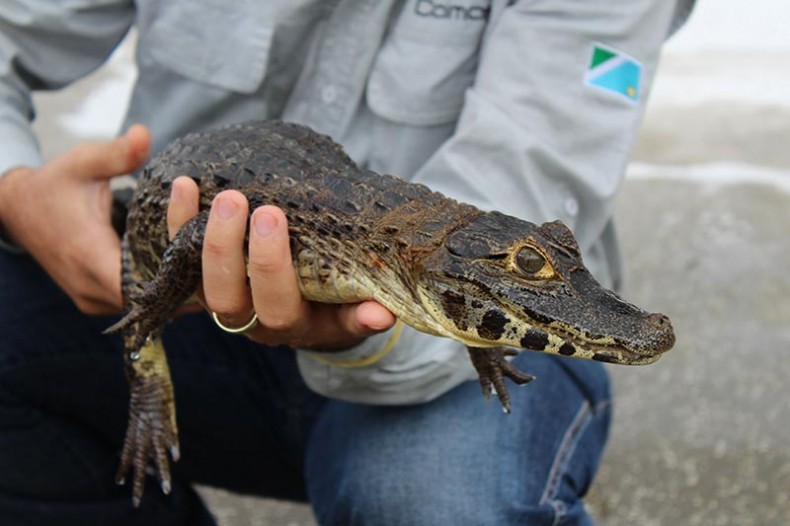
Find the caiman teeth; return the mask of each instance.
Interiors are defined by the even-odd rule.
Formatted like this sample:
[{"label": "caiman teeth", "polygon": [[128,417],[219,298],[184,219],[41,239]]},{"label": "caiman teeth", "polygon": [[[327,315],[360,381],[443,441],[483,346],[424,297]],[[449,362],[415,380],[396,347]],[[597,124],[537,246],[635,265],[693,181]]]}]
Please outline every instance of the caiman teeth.
[{"label": "caiman teeth", "polygon": [[655,362],[661,357],[660,353],[652,355],[635,353],[629,350],[620,349],[612,354],[611,350],[597,350],[593,352],[592,359],[599,362],[628,365],[647,365]]}]

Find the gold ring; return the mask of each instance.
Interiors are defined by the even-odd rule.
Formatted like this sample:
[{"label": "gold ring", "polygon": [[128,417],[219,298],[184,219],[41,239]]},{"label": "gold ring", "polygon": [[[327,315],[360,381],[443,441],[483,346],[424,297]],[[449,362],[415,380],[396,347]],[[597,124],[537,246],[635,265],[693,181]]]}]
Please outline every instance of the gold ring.
[{"label": "gold ring", "polygon": [[258,320],[257,313],[253,313],[252,318],[244,325],[240,327],[236,328],[228,327],[223,324],[219,319],[217,314],[212,311],[211,313],[214,321],[219,328],[228,333],[234,334],[238,334],[243,333],[253,328],[258,324]]}]

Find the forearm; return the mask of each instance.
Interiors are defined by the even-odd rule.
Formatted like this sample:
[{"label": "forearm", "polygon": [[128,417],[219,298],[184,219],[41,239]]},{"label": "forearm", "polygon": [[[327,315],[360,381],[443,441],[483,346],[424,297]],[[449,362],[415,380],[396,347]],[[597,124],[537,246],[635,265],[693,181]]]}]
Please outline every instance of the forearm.
[{"label": "forearm", "polygon": [[[32,98],[33,90],[62,87],[99,66],[111,52],[126,32],[131,22],[132,8],[130,4],[122,0],[69,7],[67,3],[44,0],[28,0],[23,8],[16,2],[0,3],[0,138],[0,183],[9,174],[19,169],[42,166],[38,142],[31,126],[35,113]],[[9,242],[6,222],[0,218],[0,249],[20,252],[19,248]],[[8,185],[0,184],[0,192],[8,192]]]}]

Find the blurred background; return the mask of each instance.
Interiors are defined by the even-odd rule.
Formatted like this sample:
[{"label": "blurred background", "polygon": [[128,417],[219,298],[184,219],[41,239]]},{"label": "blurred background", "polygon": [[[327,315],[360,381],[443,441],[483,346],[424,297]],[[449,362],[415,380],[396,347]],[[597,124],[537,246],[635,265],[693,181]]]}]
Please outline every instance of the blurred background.
[{"label": "blurred background", "polygon": [[[610,368],[618,397],[611,441],[587,505],[600,524],[607,526],[638,525],[790,525],[790,168],[790,4],[785,0],[763,0],[751,3],[732,0],[701,0],[689,23],[667,44],[634,158],[617,209],[628,276],[623,296],[651,310],[669,314],[679,335],[675,350],[654,365],[642,368]],[[102,71],[64,91],[36,96],[44,155],[49,157],[82,141],[108,138],[116,134],[135,72],[131,64],[132,47],[128,41]],[[231,495],[205,487],[202,492],[223,526],[314,525],[308,506]]]}]

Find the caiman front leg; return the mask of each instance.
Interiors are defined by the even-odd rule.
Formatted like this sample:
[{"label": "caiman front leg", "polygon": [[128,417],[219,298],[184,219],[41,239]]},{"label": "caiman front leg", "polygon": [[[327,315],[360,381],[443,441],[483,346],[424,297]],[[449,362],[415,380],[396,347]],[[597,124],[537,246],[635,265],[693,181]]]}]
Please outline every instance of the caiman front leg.
[{"label": "caiman front leg", "polygon": [[513,349],[501,347],[484,348],[468,347],[468,351],[472,362],[478,373],[483,395],[486,400],[490,400],[490,393],[498,395],[504,413],[511,413],[510,397],[504,381],[505,375],[519,385],[525,385],[536,378],[532,375],[521,372],[506,359],[507,356],[515,356],[519,352]]},{"label": "caiman front leg", "polygon": [[144,491],[146,470],[150,462],[155,466],[162,490],[165,494],[169,494],[172,487],[171,476],[167,451],[176,462],[180,456],[173,387],[165,353],[161,339],[157,337],[146,341],[137,353],[127,354],[126,360],[131,392],[128,426],[121,456],[121,460],[115,481],[124,485],[129,469],[133,468],[132,490],[134,507],[139,506]]}]

